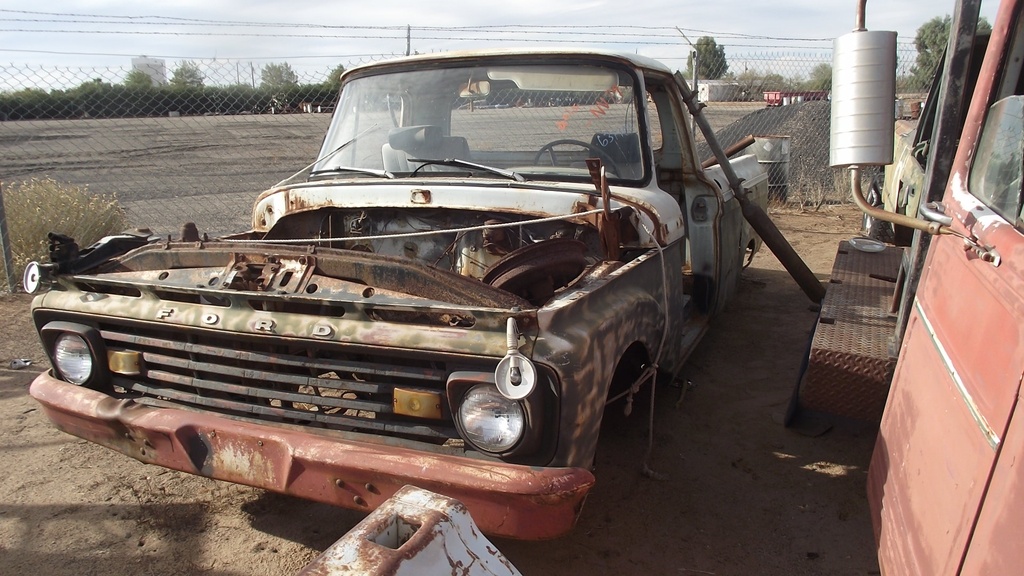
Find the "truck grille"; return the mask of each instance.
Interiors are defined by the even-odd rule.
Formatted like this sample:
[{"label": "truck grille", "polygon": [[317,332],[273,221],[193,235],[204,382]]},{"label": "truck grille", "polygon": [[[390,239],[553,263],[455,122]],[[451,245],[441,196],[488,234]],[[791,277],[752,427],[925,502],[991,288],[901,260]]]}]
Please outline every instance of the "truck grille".
[{"label": "truck grille", "polygon": [[[368,352],[357,346],[306,341],[288,341],[278,337],[221,338],[204,332],[200,340],[186,330],[151,330],[104,325],[99,330],[109,350],[139,351],[143,359],[140,376],[114,375],[113,385],[145,403],[164,405],[171,404],[252,419],[416,439],[439,444],[459,437],[452,423],[445,392],[448,371],[444,362],[403,357],[378,350]],[[438,394],[443,416],[441,420],[416,419],[394,413],[392,401],[396,388]]]}]

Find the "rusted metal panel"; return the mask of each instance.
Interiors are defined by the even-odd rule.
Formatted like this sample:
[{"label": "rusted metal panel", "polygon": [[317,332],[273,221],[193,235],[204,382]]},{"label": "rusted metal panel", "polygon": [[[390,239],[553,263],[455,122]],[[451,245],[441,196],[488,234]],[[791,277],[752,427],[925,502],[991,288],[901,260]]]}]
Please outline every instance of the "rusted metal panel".
[{"label": "rusted metal panel", "polygon": [[[997,268],[965,251],[957,237],[941,236],[933,239],[905,339],[869,472],[869,493],[879,545],[879,562],[886,574],[956,574],[964,555],[976,545],[969,540],[983,500],[999,496],[984,493],[1019,393],[1024,346],[1019,265],[1005,264]],[[1019,251],[1020,238],[1005,238],[1000,247]],[[991,501],[994,510],[1013,503],[996,499]]]},{"label": "rusted metal panel", "polygon": [[298,576],[373,576],[377,575],[408,576],[451,573],[466,576],[517,576],[521,574],[496,547],[479,533],[467,509],[456,500],[407,485],[303,569]]},{"label": "rusted metal panel", "polygon": [[1005,440],[999,452],[998,459],[966,557],[961,573],[967,575],[975,574],[1004,575],[1019,573],[1024,565],[1024,547],[1015,544],[1016,536],[1024,530],[1024,516],[1020,515],[1024,507],[1024,419],[1020,398],[1005,436]]},{"label": "rusted metal panel", "polygon": [[1024,279],[1020,263],[1024,261],[1024,243],[1018,231],[1015,238],[1005,238],[1000,247],[1019,257],[1014,263],[1008,262],[997,268],[964,250],[961,239],[943,236],[933,239],[925,272],[918,291],[918,303],[927,316],[934,333],[927,336],[941,344],[963,388],[973,399],[978,414],[997,435],[1002,435],[1016,400],[1021,366],[1024,360]]},{"label": "rusted metal panel", "polygon": [[847,241],[842,241],[839,246],[828,287],[813,337],[808,367],[801,382],[799,397],[801,407],[855,419],[877,422],[881,417],[896,361],[889,351],[889,341],[894,332],[895,320],[889,312],[903,249],[889,246],[880,252],[872,253],[857,250]]},{"label": "rusted metal panel", "polygon": [[[680,296],[683,292],[681,275],[668,275],[669,310],[665,311],[661,286],[663,257],[668,270],[682,269],[682,243],[669,245],[660,255],[653,250],[629,263],[606,271],[599,282],[585,283],[583,288],[565,293],[557,303],[539,309],[537,318],[541,335],[534,348],[534,358],[551,358],[562,385],[560,409],[560,419],[574,425],[560,427],[555,460],[561,462],[570,462],[578,466],[589,466],[595,456],[601,421],[612,377],[619,360],[634,341],[642,344],[651,358],[656,355],[666,322],[670,324],[664,349],[673,353],[664,355],[661,368],[668,373],[675,373],[700,338],[688,340],[684,336],[702,334],[707,320],[697,321],[686,327],[691,332],[685,333],[683,325],[685,307],[688,299]],[[578,329],[586,324],[587,330]]]},{"label": "rusted metal panel", "polygon": [[431,453],[390,446],[339,439],[300,430],[243,422],[204,413],[144,406],[63,382],[44,372],[32,384],[30,392],[53,423],[63,431],[97,443],[147,463],[368,512],[395,494],[401,487],[410,484],[463,501],[484,533],[522,539],[549,539],[571,530],[595,477],[587,470],[578,468],[538,468]]},{"label": "rusted metal panel", "polygon": [[877,540],[879,564],[887,575],[916,574],[956,574],[971,527],[996,452],[978,429],[975,419],[949,375],[938,350],[928,336],[919,313],[915,311],[912,316],[869,469],[868,493]]},{"label": "rusted metal panel", "polygon": [[[1022,4],[1021,0],[1005,0],[1000,7],[957,150],[943,202],[952,218],[952,229],[986,248],[993,247],[1001,255],[1001,263],[989,262],[960,238],[944,234],[933,238],[907,328],[897,370],[869,470],[869,496],[879,547],[879,561],[883,574],[1019,574],[1024,553],[1014,537],[1019,530],[1024,507],[1019,462],[1024,450],[1024,423],[1018,413],[1024,353],[1024,235],[984,205],[968,189],[970,169],[986,114],[1009,63],[1019,68],[1019,62],[1008,57]],[[942,134],[943,138],[955,139],[956,134]]]}]

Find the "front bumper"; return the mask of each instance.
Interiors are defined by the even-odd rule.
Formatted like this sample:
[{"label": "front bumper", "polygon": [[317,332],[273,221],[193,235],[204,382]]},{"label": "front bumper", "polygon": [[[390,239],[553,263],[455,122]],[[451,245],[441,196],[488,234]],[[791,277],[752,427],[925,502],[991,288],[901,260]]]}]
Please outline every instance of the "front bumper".
[{"label": "front bumper", "polygon": [[35,379],[29,390],[57,429],[116,450],[140,461],[211,478],[243,484],[334,505],[370,512],[405,485],[412,485],[463,501],[484,533],[519,539],[553,539],[571,530],[595,477],[587,470],[579,468],[542,468],[491,462],[389,446],[325,437],[317,434],[240,421],[212,414],[147,406],[63,382],[46,372]]}]

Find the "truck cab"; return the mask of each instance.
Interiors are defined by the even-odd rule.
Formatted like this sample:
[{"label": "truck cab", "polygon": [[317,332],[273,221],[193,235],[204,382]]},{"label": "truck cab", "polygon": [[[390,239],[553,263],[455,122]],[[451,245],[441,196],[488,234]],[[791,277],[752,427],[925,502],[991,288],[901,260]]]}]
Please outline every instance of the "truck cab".
[{"label": "truck cab", "polygon": [[[250,230],[212,239],[193,231],[175,239],[125,233],[81,249],[69,238],[52,235],[50,262],[29,266],[24,285],[36,295],[31,311],[53,369],[36,379],[30,392],[58,428],[145,462],[370,512],[407,484],[461,500],[486,533],[526,539],[553,538],[571,529],[595,477],[590,473],[607,404],[630,405],[638,389],[673,379],[716,315],[736,292],[743,263],[760,247],[721,168],[700,168],[678,79],[663,65],[640,56],[597,52],[495,51],[418,56],[351,69],[344,74],[338,106],[317,158],[308,167],[256,197]],[[768,179],[752,155],[730,162],[745,184],[743,201],[765,205]]]},{"label": "truck cab", "polygon": [[[858,178],[853,178],[853,197],[870,219],[894,224],[913,236],[907,248],[862,242],[863,252],[842,244],[812,343],[808,367],[797,390],[798,405],[879,424],[869,469],[867,489],[882,574],[1018,574],[1024,554],[1014,538],[1024,518],[1024,486],[1020,466],[1024,458],[1024,413],[1019,402],[1024,374],[1024,194],[1024,1],[1002,0],[990,35],[978,35],[980,0],[960,0],[953,17],[946,64],[937,77],[924,121],[917,131],[897,135],[897,166],[886,168],[886,210],[875,209],[862,195]],[[838,355],[830,347],[838,331],[846,343]],[[877,102],[889,102],[890,94],[872,94]]]},{"label": "truck cab", "polygon": [[1018,574],[1024,555],[1012,536],[1020,527],[1024,511],[1024,485],[1019,467],[1024,455],[1024,416],[1019,403],[1024,366],[1024,221],[1021,217],[1024,126],[1024,25],[1020,0],[1002,1],[967,113],[942,200],[931,213],[952,232],[932,236],[910,313],[870,467],[869,493],[883,574]]}]

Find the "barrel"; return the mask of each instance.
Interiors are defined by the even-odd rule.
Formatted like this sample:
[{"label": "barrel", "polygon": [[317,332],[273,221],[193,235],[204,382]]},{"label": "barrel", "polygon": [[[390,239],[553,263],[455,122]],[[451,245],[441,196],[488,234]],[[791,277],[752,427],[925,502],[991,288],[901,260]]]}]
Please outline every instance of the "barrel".
[{"label": "barrel", "polygon": [[770,200],[785,201],[788,195],[788,183],[790,152],[790,137],[782,135],[754,135],[755,143],[746,149],[745,153],[754,154],[767,173],[768,179],[768,192]]}]

